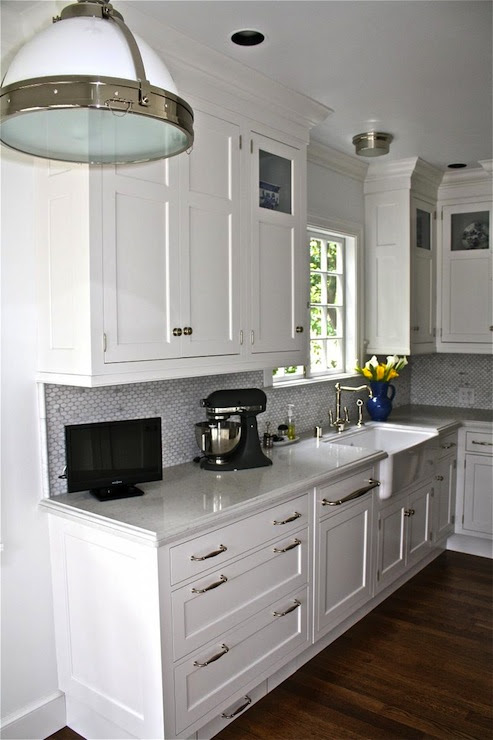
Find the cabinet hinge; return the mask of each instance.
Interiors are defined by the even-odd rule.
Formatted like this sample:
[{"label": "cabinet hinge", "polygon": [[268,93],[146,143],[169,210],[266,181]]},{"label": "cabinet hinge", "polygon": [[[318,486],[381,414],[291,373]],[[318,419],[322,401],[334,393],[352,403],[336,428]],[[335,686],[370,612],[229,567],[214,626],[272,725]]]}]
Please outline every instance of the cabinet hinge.
[{"label": "cabinet hinge", "polygon": [[240,133],[239,138],[239,148],[241,151],[242,147],[242,136]]},{"label": "cabinet hinge", "polygon": [[253,155],[254,148],[253,139],[251,139],[250,142],[250,151]]},{"label": "cabinet hinge", "polygon": [[436,220],[437,218],[437,214],[436,209],[433,213],[433,220]]},{"label": "cabinet hinge", "polygon": [[429,539],[431,542],[432,538],[432,532],[430,529],[429,535]]},{"label": "cabinet hinge", "polygon": [[457,468],[457,461],[455,458],[453,461],[453,469],[456,470]]},{"label": "cabinet hinge", "polygon": [[462,516],[462,526],[464,523],[464,513]]},{"label": "cabinet hinge", "polygon": [[451,518],[451,524],[455,524],[455,515],[452,515]]},{"label": "cabinet hinge", "polygon": [[377,570],[377,581],[381,580],[380,579],[380,572],[381,571]]},{"label": "cabinet hinge", "polygon": [[103,353],[105,353],[107,350],[107,337],[106,333],[103,333],[102,342],[103,349]]},{"label": "cabinet hinge", "polygon": [[443,222],[443,210],[442,208],[440,217]]},{"label": "cabinet hinge", "polygon": [[378,525],[378,529],[381,530],[381,521],[379,518]]}]

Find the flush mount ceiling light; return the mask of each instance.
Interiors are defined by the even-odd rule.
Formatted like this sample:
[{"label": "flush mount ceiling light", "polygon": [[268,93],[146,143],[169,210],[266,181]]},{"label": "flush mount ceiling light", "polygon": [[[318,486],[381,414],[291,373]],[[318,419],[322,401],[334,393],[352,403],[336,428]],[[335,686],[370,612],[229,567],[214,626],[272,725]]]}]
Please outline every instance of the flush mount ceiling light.
[{"label": "flush mount ceiling light", "polygon": [[353,137],[352,142],[355,146],[357,155],[369,157],[374,157],[388,154],[391,141],[393,140],[393,136],[387,133],[372,131],[373,132],[362,133]]},{"label": "flush mount ceiling light", "polygon": [[107,0],[78,0],[74,4],[67,6],[53,24],[22,47],[11,63],[0,89],[0,140],[10,148],[45,158],[82,163],[118,163],[141,162],[174,156],[188,149],[193,144],[193,112],[189,105],[177,95],[176,87],[167,68],[154,51],[141,39],[130,32],[122,17]]}]

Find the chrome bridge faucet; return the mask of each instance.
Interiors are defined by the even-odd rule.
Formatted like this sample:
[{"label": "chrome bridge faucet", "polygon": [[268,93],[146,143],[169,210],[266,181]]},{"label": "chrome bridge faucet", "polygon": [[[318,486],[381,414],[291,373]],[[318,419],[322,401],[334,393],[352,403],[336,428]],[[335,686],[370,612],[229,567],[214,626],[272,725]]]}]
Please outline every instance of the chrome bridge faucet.
[{"label": "chrome bridge faucet", "polygon": [[[356,387],[342,386],[338,381],[335,385],[336,397],[336,417],[334,421],[332,410],[329,410],[329,415],[330,425],[336,428],[339,433],[343,432],[350,424],[347,406],[343,408],[344,414],[344,418],[341,417],[341,399],[342,391],[356,392],[365,390],[368,392],[369,398],[372,398],[372,392],[370,386],[365,384]],[[360,427],[364,425],[362,414],[363,401],[360,399],[357,400],[358,412],[358,421],[356,426]]]}]

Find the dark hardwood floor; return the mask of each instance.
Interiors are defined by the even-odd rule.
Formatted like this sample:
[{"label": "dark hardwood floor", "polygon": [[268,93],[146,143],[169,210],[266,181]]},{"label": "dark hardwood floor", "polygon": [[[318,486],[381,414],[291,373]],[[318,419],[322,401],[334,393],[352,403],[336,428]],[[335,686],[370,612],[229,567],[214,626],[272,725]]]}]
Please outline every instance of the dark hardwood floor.
[{"label": "dark hardwood floor", "polygon": [[[342,740],[346,738],[373,740],[464,739],[491,740],[493,735],[492,688],[492,560],[451,552],[445,552],[437,559],[336,641],[217,735],[215,740]],[[77,740],[80,736],[66,728],[51,736],[50,740]]]}]

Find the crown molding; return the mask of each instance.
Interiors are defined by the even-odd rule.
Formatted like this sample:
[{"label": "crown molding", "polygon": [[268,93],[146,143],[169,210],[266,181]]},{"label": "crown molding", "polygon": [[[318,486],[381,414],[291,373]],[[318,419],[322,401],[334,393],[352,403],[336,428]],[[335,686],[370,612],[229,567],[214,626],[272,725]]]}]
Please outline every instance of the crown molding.
[{"label": "crown molding", "polygon": [[443,202],[448,201],[453,202],[460,198],[472,199],[483,198],[492,199],[493,185],[492,160],[484,160],[480,162],[481,167],[470,169],[451,171],[445,173],[438,192],[439,201]]},{"label": "crown molding", "polygon": [[361,160],[315,141],[311,141],[307,150],[307,158],[308,162],[325,167],[338,173],[356,180],[360,182],[364,182],[369,164]]},{"label": "crown molding", "polygon": [[366,194],[374,193],[391,190],[413,190],[415,194],[435,200],[437,196],[438,189],[443,177],[443,171],[427,163],[419,157],[412,157],[388,162],[372,162],[369,166],[364,188]]}]

